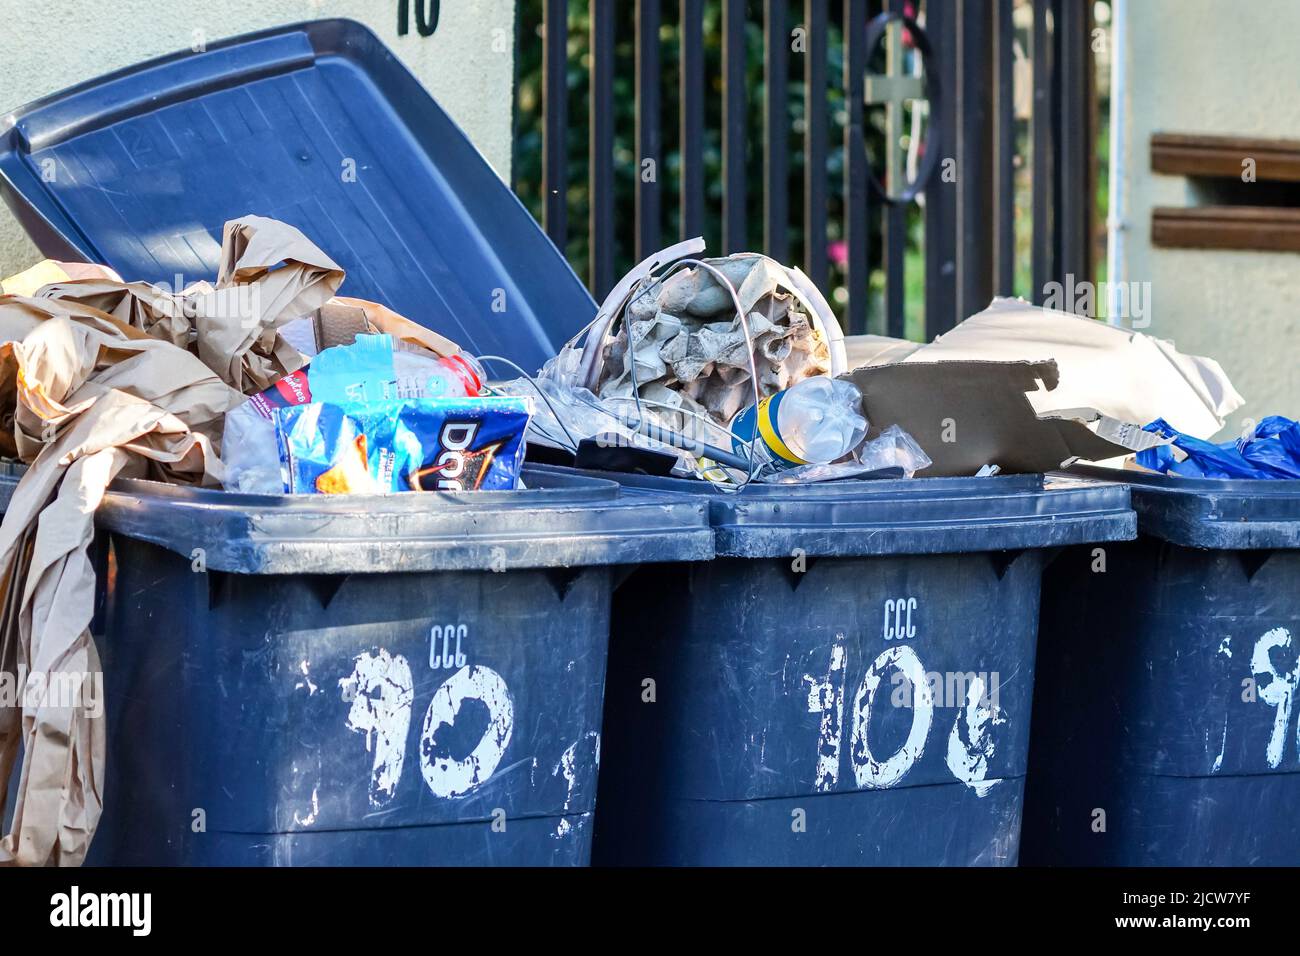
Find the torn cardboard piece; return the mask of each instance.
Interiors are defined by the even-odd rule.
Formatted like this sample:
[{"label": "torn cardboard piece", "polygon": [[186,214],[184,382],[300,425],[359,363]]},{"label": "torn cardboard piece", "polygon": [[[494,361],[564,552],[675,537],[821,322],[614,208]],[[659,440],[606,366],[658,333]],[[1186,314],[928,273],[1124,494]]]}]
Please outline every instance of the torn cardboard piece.
[{"label": "torn cardboard piece", "polygon": [[918,477],[970,476],[986,465],[997,465],[1002,473],[1036,473],[1056,470],[1080,459],[1093,461],[1126,455],[1163,442],[1161,438],[1088,407],[1041,413],[1036,412],[1030,396],[1056,389],[1060,374],[1054,361],[1024,362],[959,361],[926,363],[907,361],[858,369],[846,375],[862,392],[865,415],[871,424],[869,439],[894,424],[908,432],[932,459],[932,466],[918,473]]},{"label": "torn cardboard piece", "polygon": [[925,346],[921,343],[874,334],[846,336],[844,342],[849,370],[867,366],[889,364],[901,361]]},{"label": "torn cardboard piece", "polygon": [[361,299],[336,296],[327,302],[327,307],[349,308],[361,311],[369,331],[391,335],[395,343],[406,343],[422,347],[439,356],[449,357],[461,354],[462,348],[451,340],[404,317],[381,304]]},{"label": "torn cardboard piece", "polygon": [[869,364],[992,361],[1056,361],[1060,382],[1054,390],[1028,393],[1030,404],[1040,413],[1066,408],[1090,408],[1109,418],[1143,425],[1161,417],[1188,434],[1208,439],[1223,427],[1227,417],[1244,403],[1217,362],[1211,359],[1183,354],[1171,342],[1074,314],[1035,307],[1019,299],[996,298],[986,310],[970,317],[926,346],[879,336],[855,336],[845,341],[848,351],[857,361],[851,367]]}]

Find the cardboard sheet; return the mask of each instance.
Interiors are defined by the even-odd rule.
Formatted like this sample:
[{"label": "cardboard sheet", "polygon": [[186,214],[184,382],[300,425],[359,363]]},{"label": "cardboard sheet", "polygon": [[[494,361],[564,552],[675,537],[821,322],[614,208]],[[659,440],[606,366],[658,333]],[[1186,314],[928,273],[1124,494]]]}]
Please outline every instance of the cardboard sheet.
[{"label": "cardboard sheet", "polygon": [[998,298],[987,308],[925,346],[879,336],[854,336],[845,342],[855,368],[865,364],[960,362],[1056,362],[1060,382],[1052,389],[1027,392],[1030,404],[1041,414],[1069,408],[1090,408],[1110,418],[1142,425],[1162,417],[1181,430],[1208,439],[1223,427],[1227,417],[1244,403],[1216,361],[1180,353],[1171,342],[1076,315],[1032,306],[1018,299]]},{"label": "cardboard sheet", "polygon": [[858,369],[845,376],[860,388],[872,439],[890,425],[899,425],[915,439],[934,462],[919,477],[970,476],[986,465],[996,465],[1005,473],[1028,473],[1052,471],[1079,459],[1100,460],[1127,454],[1161,442],[1158,438],[1088,407],[1040,415],[1031,400],[1057,388],[1060,374],[1054,362],[999,362],[963,361],[928,363],[907,361]]}]

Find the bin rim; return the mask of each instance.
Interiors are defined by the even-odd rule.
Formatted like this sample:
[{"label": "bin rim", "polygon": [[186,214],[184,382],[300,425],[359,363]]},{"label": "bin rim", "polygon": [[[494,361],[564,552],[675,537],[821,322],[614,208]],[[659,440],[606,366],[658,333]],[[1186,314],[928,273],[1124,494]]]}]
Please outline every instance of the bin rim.
[{"label": "bin rim", "polygon": [[1140,533],[1181,546],[1207,550],[1300,550],[1300,480],[1194,478],[1091,465],[1076,465],[1061,473],[1068,476],[1105,481],[1129,486]]},{"label": "bin rim", "polygon": [[1123,483],[1130,485],[1195,493],[1200,492],[1233,492],[1256,495],[1272,495],[1291,496],[1300,495],[1300,479],[1229,479],[1202,477],[1190,477],[1106,466],[1079,464],[1054,474]]},{"label": "bin rim", "polygon": [[[194,568],[248,574],[338,574],[438,571],[492,571],[707,560],[715,555],[704,503],[676,498],[626,495],[616,483],[577,475],[551,474],[526,464],[521,475],[529,487],[513,491],[409,492],[380,495],[250,495],[136,479],[119,479],[109,486],[96,513],[97,528],[163,547],[197,563]],[[0,506],[6,507],[26,466],[9,461],[0,468]]]},{"label": "bin rim", "polygon": [[799,485],[752,484],[737,492],[722,492],[703,481],[581,470],[580,475],[616,480],[632,492],[676,495],[708,502],[718,555],[750,558],[787,557],[798,550],[810,557],[841,557],[980,552],[1045,548],[1089,542],[1131,540],[1137,532],[1127,486],[1069,476],[1022,474],[1001,476],[855,480]]}]

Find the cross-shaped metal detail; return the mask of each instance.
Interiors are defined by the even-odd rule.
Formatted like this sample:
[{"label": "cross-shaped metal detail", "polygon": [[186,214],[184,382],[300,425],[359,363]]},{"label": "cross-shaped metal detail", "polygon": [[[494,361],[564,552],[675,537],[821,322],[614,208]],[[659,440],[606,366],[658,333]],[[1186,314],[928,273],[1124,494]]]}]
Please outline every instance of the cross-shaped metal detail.
[{"label": "cross-shaped metal detail", "polygon": [[865,77],[864,94],[865,103],[870,106],[884,105],[886,109],[886,175],[884,182],[888,195],[892,198],[901,198],[906,187],[906,150],[902,144],[904,131],[905,105],[910,101],[925,99],[924,78],[904,72],[905,52],[903,41],[904,24],[898,19],[888,23],[885,33],[886,71],[884,75],[868,73]]}]

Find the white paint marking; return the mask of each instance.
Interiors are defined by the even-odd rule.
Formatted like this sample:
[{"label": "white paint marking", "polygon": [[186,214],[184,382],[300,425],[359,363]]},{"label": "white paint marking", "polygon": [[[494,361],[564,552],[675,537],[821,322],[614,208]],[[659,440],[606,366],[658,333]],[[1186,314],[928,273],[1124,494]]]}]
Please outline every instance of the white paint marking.
[{"label": "white paint marking", "polygon": [[1251,665],[1253,674],[1272,676],[1272,680],[1258,691],[1259,700],[1276,708],[1274,726],[1266,751],[1266,758],[1269,766],[1275,769],[1281,764],[1284,748],[1286,731],[1289,724],[1297,682],[1300,677],[1300,665],[1289,671],[1279,672],[1273,664],[1270,653],[1273,648],[1289,649],[1291,645],[1291,634],[1286,628],[1278,627],[1267,632],[1259,638],[1253,650]]},{"label": "white paint marking", "polygon": [[296,690],[306,687],[308,691],[308,696],[313,696],[319,687],[311,681],[309,670],[309,661],[305,659],[300,662],[300,671],[306,680],[298,682],[295,686]]},{"label": "white paint marking", "polygon": [[815,678],[811,675],[804,675],[803,680],[809,684],[807,703],[808,713],[821,713],[821,717],[814,787],[817,792],[829,792],[837,786],[840,768],[846,652],[843,633],[838,633],[832,649],[828,672],[824,678]]},{"label": "white paint marking", "polygon": [[1226,739],[1228,727],[1228,722],[1225,716],[1220,752],[1216,757],[1212,767],[1212,773],[1217,773],[1221,770],[1226,748]]},{"label": "white paint marking", "polygon": [[[439,686],[426,713],[421,736],[421,772],[428,787],[435,796],[448,797],[462,796],[487,781],[499,765],[513,733],[513,701],[503,678],[492,669],[476,665],[469,665],[460,669]],[[480,700],[489,710],[489,723],[477,745],[465,759],[456,760],[446,755],[437,755],[439,728],[453,726],[465,700]]]},{"label": "white paint marking", "polygon": [[980,798],[986,796],[1001,779],[987,780],[988,764],[996,749],[990,728],[1006,722],[1002,711],[985,699],[985,681],[977,676],[968,684],[965,711],[959,713],[949,736],[946,760],[949,768],[956,778],[973,789]]},{"label": "white paint marking", "polygon": [[[563,753],[552,772],[553,776],[562,774],[566,782],[566,794],[562,811],[566,814],[570,813],[573,798],[577,785],[578,766],[577,761],[577,750],[580,744],[587,740],[593,741],[592,750],[594,758],[594,768],[598,769],[600,756],[600,735],[595,732],[588,732],[584,737],[570,745]],[[566,816],[561,818],[553,835],[557,840],[581,827],[581,822],[575,826]]]},{"label": "white paint marking", "polygon": [[[922,755],[933,718],[934,706],[932,693],[924,669],[914,651],[907,645],[896,645],[881,653],[868,670],[854,699],[851,756],[856,783],[859,788],[883,789],[894,785],[907,773]],[[912,721],[906,741],[890,758],[878,761],[871,752],[868,739],[868,727],[871,708],[884,671],[891,667],[899,669],[912,684]]]},{"label": "white paint marking", "polygon": [[353,694],[346,726],[351,730],[365,734],[367,752],[373,749],[374,757],[369,788],[369,799],[372,806],[380,807],[390,800],[395,792],[403,770],[406,743],[413,703],[413,682],[410,668],[403,655],[391,656],[387,650],[380,648],[377,653],[369,652],[355,657],[352,675],[339,681],[341,688]]},{"label": "white paint marking", "polygon": [[294,810],[294,822],[300,826],[307,827],[314,824],[319,814],[319,810],[318,793],[317,788],[313,788],[311,800],[312,809],[309,815],[304,819],[299,817],[298,812]]}]

